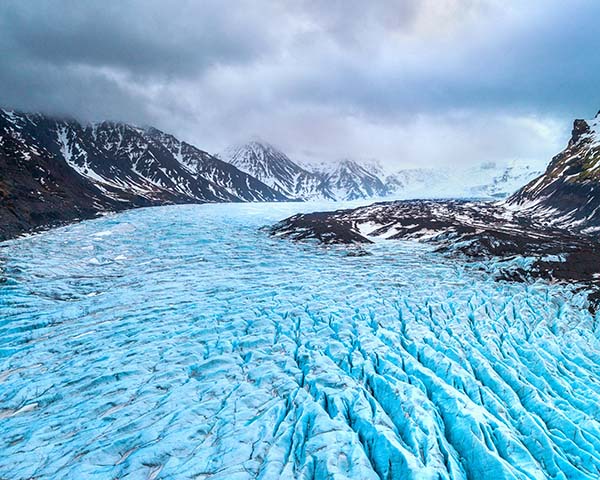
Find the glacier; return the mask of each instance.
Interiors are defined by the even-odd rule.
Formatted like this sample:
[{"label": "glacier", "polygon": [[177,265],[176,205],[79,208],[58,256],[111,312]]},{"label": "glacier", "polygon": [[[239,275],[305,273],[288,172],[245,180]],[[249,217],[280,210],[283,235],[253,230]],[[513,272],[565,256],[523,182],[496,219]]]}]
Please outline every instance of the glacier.
[{"label": "glacier", "polygon": [[320,204],[286,204],[192,205],[149,208],[120,213],[0,244],[0,479],[279,479],[596,479],[600,478],[600,380],[599,317],[587,311],[585,292],[562,284],[497,282],[494,273],[503,266],[490,260],[468,264],[435,252],[430,245],[407,241],[381,241],[359,247],[321,246],[271,237],[264,227],[292,214],[317,210]]}]

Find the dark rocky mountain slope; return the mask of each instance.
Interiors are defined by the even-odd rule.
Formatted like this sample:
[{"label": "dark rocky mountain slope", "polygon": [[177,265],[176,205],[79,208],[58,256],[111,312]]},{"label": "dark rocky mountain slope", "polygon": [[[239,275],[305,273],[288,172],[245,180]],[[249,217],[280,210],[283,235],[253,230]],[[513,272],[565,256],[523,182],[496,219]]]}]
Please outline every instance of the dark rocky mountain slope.
[{"label": "dark rocky mountain slope", "polygon": [[574,229],[591,231],[600,227],[600,111],[593,120],[575,120],[571,138],[566,148],[552,159],[544,174],[527,184],[508,199],[508,204],[517,208],[526,210],[544,222]]},{"label": "dark rocky mountain slope", "polygon": [[277,201],[288,200],[284,195],[231,165],[195,147],[153,128],[143,129],[121,123],[106,122],[90,125],[83,125],[74,120],[0,110],[0,240],[40,227],[94,216],[102,212],[145,206],[180,203],[256,201]]}]

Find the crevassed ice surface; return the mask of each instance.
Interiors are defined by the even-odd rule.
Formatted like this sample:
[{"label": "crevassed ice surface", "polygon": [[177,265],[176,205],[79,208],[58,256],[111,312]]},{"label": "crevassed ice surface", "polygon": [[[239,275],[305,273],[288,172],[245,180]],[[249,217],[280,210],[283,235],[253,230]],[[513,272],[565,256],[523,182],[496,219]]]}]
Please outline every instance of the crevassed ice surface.
[{"label": "crevassed ice surface", "polygon": [[444,257],[417,243],[383,241],[366,247],[371,256],[348,256],[345,248],[325,248],[270,237],[259,228],[312,205],[245,205],[172,206],[133,211],[5,243],[0,250],[6,282],[0,285],[0,478],[7,479],[187,479],[309,478],[406,479],[598,479],[600,475],[600,362],[595,319],[586,311],[584,294],[543,283],[529,285],[494,282],[492,264],[482,270]]}]

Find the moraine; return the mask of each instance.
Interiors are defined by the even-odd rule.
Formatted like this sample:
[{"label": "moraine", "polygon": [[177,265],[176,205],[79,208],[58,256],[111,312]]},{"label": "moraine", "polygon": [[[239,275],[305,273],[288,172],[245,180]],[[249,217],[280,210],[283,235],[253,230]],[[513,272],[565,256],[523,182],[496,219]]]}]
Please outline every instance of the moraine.
[{"label": "moraine", "polygon": [[264,227],[301,210],[315,211],[315,204],[243,204],[158,207],[131,211],[0,244],[3,282],[0,286],[0,478],[244,479],[259,478],[463,479],[485,477],[491,479],[598,478],[600,470],[600,356],[597,319],[587,311],[585,293],[539,281],[529,284],[496,282],[494,261],[463,263],[433,251],[435,247],[410,241],[380,241],[359,247],[319,246],[273,238]]}]

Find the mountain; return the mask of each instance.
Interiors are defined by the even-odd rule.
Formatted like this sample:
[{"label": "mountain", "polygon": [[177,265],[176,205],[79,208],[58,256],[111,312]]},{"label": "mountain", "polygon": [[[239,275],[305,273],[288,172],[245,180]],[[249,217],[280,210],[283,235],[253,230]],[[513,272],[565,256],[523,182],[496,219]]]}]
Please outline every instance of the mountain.
[{"label": "mountain", "polygon": [[383,182],[377,175],[355,161],[351,160],[343,160],[336,164],[331,172],[324,174],[324,180],[329,191],[331,191],[337,200],[352,200],[369,198],[374,197],[384,197],[387,193],[387,189]]},{"label": "mountain", "polygon": [[0,219],[2,223],[0,239],[38,226],[64,222],[77,218],[88,218],[100,212],[121,210],[134,207],[179,203],[306,200],[351,200],[388,197],[409,198],[440,196],[481,196],[502,197],[531,178],[536,171],[527,171],[516,165],[503,169],[485,165],[470,172],[451,172],[440,169],[406,169],[388,173],[375,161],[344,160],[316,166],[299,164],[268,143],[254,141],[227,151],[223,160],[155,128],[143,128],[116,122],[81,124],[75,120],[0,110]]},{"label": "mountain", "polygon": [[377,160],[363,160],[343,159],[332,162],[314,162],[304,161],[299,164],[306,170],[321,177],[327,191],[332,195],[334,199],[338,201],[364,199],[387,196],[388,190],[383,181],[383,169]]},{"label": "mountain", "polygon": [[282,152],[273,146],[265,142],[252,141],[243,145],[231,148],[224,152],[222,156],[226,161],[240,170],[249,174],[287,197],[299,200],[323,199],[334,200],[334,195],[328,189],[322,176],[317,173],[310,172],[294,162]]},{"label": "mountain", "polygon": [[506,198],[528,182],[542,173],[542,169],[531,163],[513,161],[501,164],[485,162],[475,166],[463,168],[414,168],[394,169],[386,168],[375,160],[343,160],[338,162],[302,163],[303,168],[323,176],[329,184],[329,188],[338,200],[378,197],[398,198],[471,197]]},{"label": "mountain", "polygon": [[[121,202],[111,198],[87,179],[80,175],[65,162],[57,160],[56,156],[33,142],[26,130],[19,128],[20,118],[1,111],[0,116],[0,241],[42,225],[57,224],[81,218],[91,218],[100,210],[123,210]],[[139,206],[145,205],[137,196],[131,194],[130,201]]]},{"label": "mountain", "polygon": [[148,128],[142,133],[149,142],[164,146],[177,161],[188,171],[199,178],[205,179],[239,200],[248,201],[281,201],[289,199],[283,195],[268,187],[262,182],[224,161],[187,143],[180,141],[172,135],[160,131],[154,128]]},{"label": "mountain", "polygon": [[154,128],[143,129],[122,123],[107,122],[85,125],[71,119],[54,118],[40,114],[30,114],[0,110],[0,218],[1,222],[0,238],[6,238],[39,226],[64,222],[79,218],[89,218],[102,211],[122,210],[127,208],[165,204],[185,203],[288,200],[285,196],[245,173],[211,155]]},{"label": "mountain", "polygon": [[552,159],[543,175],[527,184],[508,199],[508,205],[526,210],[552,224],[594,230],[600,227],[600,111],[593,120],[578,119],[574,121],[571,137],[566,148]]},{"label": "mountain", "polygon": [[286,154],[266,142],[251,141],[246,144],[228,149],[221,155],[226,161],[285,195],[296,200],[354,200],[385,196],[388,190],[380,177],[375,163],[363,163],[348,159],[326,163],[302,163],[292,161]]},{"label": "mountain", "polygon": [[365,160],[345,159],[333,162],[317,161],[294,162],[285,154],[266,142],[252,141],[244,145],[228,149],[221,158],[258,179],[288,197],[298,200],[324,199],[341,201],[374,198],[431,198],[472,197],[505,198],[543,171],[530,163],[514,161],[503,164],[487,162],[469,168],[419,168],[395,169],[385,168],[376,160]]}]

